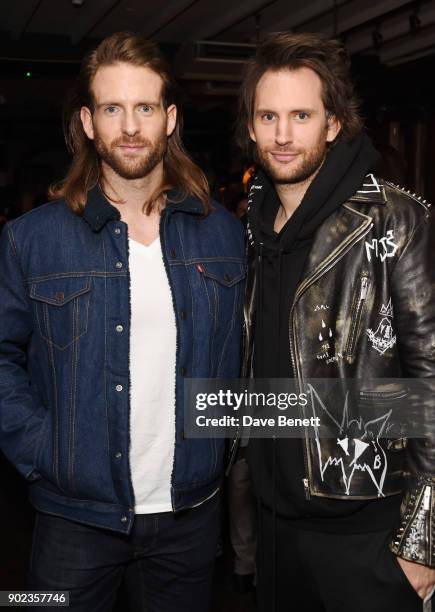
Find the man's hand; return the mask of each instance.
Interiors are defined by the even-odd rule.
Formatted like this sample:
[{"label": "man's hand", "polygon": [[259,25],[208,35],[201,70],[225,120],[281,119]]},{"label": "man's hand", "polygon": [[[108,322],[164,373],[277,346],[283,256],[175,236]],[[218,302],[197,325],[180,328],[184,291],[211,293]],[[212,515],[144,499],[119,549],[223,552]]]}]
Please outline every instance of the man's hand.
[{"label": "man's hand", "polygon": [[417,593],[423,600],[433,592],[435,585],[435,569],[397,557],[397,560],[401,568],[411,585]]}]

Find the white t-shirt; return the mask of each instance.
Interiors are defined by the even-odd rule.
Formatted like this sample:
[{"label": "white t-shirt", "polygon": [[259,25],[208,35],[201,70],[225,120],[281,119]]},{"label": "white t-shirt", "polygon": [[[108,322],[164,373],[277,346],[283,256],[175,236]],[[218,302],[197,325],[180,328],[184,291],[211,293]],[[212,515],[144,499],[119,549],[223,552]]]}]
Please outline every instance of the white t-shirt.
[{"label": "white t-shirt", "polygon": [[147,246],[129,239],[129,256],[131,304],[130,355],[131,408],[130,421],[130,462],[135,500],[135,513],[139,514],[172,511],[170,494],[175,444],[175,378],[176,356],[176,323],[171,293],[161,251],[160,239],[158,237],[151,245]]}]

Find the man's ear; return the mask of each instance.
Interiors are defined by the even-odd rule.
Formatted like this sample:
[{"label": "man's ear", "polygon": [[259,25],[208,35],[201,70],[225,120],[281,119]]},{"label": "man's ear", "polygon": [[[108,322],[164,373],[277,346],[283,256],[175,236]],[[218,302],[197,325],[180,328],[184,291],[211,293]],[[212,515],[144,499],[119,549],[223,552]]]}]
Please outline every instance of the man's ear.
[{"label": "man's ear", "polygon": [[327,139],[326,137],[327,142],[333,142],[338,135],[341,130],[341,124],[335,116],[336,115],[328,114],[327,117]]},{"label": "man's ear", "polygon": [[253,126],[251,122],[249,122],[248,127],[249,134],[252,141],[255,142],[256,142],[256,138],[254,130],[253,131]]},{"label": "man's ear", "polygon": [[177,110],[176,106],[173,104],[168,107],[166,111],[167,115],[167,127],[166,131],[168,137],[172,134],[175,128],[177,119]]},{"label": "man's ear", "polygon": [[89,108],[83,105],[80,110],[80,117],[84,131],[88,138],[92,140],[94,139],[94,131],[92,118],[92,114]]}]

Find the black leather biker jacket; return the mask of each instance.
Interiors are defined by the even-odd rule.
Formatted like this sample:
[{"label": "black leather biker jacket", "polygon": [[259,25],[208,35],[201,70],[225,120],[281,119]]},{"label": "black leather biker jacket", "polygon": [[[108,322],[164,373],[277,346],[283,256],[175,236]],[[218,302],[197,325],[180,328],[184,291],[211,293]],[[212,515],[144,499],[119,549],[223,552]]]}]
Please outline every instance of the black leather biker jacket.
[{"label": "black leather biker jacket", "polygon": [[[299,380],[334,378],[422,378],[428,381],[435,376],[435,222],[429,204],[413,194],[369,174],[361,189],[326,220],[316,232],[303,276],[291,307],[289,321],[290,355],[293,371]],[[380,447],[386,463],[385,478],[380,483],[355,470],[350,484],[339,470],[320,470],[321,460],[335,455],[337,438],[323,438],[319,444],[311,437],[305,438],[304,453],[306,476],[304,483],[307,497],[312,495],[343,499],[369,499],[402,492],[401,525],[391,545],[392,551],[403,558],[435,567],[435,510],[434,499],[435,477],[435,415],[423,406],[420,414],[425,434],[424,438],[380,439]],[[245,332],[243,376],[248,377],[251,373],[255,316],[256,269],[259,252],[248,227],[248,271],[245,307]],[[333,332],[333,337],[322,343],[318,339],[322,319]],[[379,409],[395,399],[394,393],[379,396]],[[254,180],[250,193],[251,202],[256,189],[262,189]]]}]

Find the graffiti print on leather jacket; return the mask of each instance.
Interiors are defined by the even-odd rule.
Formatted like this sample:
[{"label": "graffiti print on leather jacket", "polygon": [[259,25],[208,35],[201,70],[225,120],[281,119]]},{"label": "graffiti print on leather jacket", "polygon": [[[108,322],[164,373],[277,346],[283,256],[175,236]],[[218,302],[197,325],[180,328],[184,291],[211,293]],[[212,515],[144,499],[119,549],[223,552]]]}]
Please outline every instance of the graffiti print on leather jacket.
[{"label": "graffiti print on leather jacket", "polygon": [[[431,378],[435,378],[435,222],[428,203],[389,183],[368,175],[359,191],[328,218],[316,233],[302,278],[296,292],[289,319],[290,355],[294,373],[300,381],[311,379]],[[304,482],[306,494],[341,499],[369,499],[403,492],[402,523],[391,546],[393,552],[405,558],[427,565],[435,565],[435,551],[432,546],[435,476],[435,415],[422,407],[420,418],[425,434],[425,439],[410,439],[399,445],[390,445],[384,440],[366,461],[378,462],[380,476],[372,478],[362,471],[352,470],[352,479],[346,479],[346,469],[325,469],[326,462],[337,452],[337,438],[318,439],[306,437],[304,448],[306,475]],[[245,310],[244,375],[251,371],[253,348],[253,328],[255,324],[256,248],[251,235],[248,248],[249,264]],[[349,452],[349,462],[355,457]],[[381,404],[389,401],[386,395]]]}]

